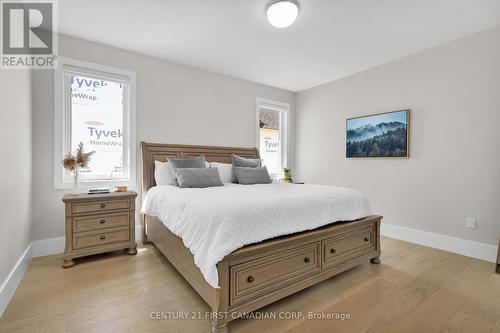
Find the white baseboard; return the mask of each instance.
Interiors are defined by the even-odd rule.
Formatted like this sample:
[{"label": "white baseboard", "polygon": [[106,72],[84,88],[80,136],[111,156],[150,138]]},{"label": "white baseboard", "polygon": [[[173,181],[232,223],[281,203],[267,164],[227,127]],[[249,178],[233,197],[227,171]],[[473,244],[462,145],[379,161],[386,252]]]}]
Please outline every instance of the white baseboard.
[{"label": "white baseboard", "polygon": [[381,234],[385,236],[439,249],[479,259],[491,262],[496,262],[497,250],[496,246],[488,244],[462,239],[434,233],[383,223],[381,225]]},{"label": "white baseboard", "polygon": [[[496,262],[497,250],[496,246],[488,244],[457,238],[439,234],[383,223],[381,224],[381,234],[390,237],[426,246],[432,247],[459,254],[484,260],[491,262]],[[55,238],[35,241],[32,244],[32,257],[37,257],[61,253],[64,251],[65,239],[64,237]],[[136,226],[135,231],[135,237],[138,242],[142,237],[142,226]]]},{"label": "white baseboard", "polygon": [[[33,257],[38,257],[56,254],[63,253],[65,245],[65,237],[59,237],[55,238],[34,241],[32,242],[33,246]],[[135,226],[135,237],[136,241],[140,241],[142,238],[142,226]]]},{"label": "white baseboard", "polygon": [[58,238],[53,238],[41,240],[34,241],[32,242],[33,246],[33,258],[38,257],[56,254],[64,252],[65,244],[65,237],[56,237]]},{"label": "white baseboard", "polygon": [[135,230],[135,240],[137,241],[141,241],[142,239],[142,226],[140,225],[136,225]]},{"label": "white baseboard", "polygon": [[9,302],[22,279],[30,264],[32,259],[32,244],[29,244],[28,246],[13,268],[12,270],[3,283],[0,288],[0,316],[1,318]]}]

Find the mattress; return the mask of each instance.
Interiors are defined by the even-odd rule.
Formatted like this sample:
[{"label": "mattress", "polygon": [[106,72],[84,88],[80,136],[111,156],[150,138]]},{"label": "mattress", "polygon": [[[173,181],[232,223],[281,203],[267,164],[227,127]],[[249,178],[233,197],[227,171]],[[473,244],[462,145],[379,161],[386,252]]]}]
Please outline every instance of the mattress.
[{"label": "mattress", "polygon": [[219,287],[217,263],[230,253],[244,246],[276,237],[313,229],[336,222],[356,220],[370,215],[371,211],[366,197],[358,191],[346,188],[321,185],[280,183],[253,185],[242,185],[225,183],[224,186],[198,189],[180,188],[170,185],[152,187],[147,193],[140,212],[156,217],[173,233],[179,237],[194,256],[194,261],[208,283],[215,288]]}]

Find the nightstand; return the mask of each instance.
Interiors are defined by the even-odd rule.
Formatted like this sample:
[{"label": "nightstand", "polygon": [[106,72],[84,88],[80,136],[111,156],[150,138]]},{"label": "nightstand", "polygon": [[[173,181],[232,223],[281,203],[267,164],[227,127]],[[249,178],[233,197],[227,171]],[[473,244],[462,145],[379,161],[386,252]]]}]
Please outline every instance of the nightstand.
[{"label": "nightstand", "polygon": [[63,267],[68,268],[75,265],[75,258],[122,249],[126,250],[127,254],[133,255],[137,253],[135,238],[135,199],[138,193],[132,192],[116,192],[104,194],[65,194],[62,200],[65,204],[65,217],[66,237]]}]

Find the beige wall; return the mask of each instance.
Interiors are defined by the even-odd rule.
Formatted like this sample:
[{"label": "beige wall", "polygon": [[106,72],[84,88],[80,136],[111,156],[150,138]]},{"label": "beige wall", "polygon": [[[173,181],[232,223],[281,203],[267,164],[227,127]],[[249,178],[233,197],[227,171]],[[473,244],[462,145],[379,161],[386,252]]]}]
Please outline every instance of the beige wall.
[{"label": "beige wall", "polygon": [[[294,94],[289,92],[205,71],[171,63],[145,56],[65,36],[60,36],[60,55],[76,59],[135,71],[137,82],[137,145],[142,141],[251,147],[256,146],[256,98],[261,97],[291,103],[291,121],[290,128],[294,129]],[[54,133],[53,116],[54,108],[53,73],[49,71],[35,71],[33,79],[33,126],[34,144],[33,221],[33,240],[44,239],[63,236],[64,226],[64,216],[61,198],[65,191],[53,190],[53,137]],[[141,182],[141,171],[138,158],[138,182]]]},{"label": "beige wall", "polygon": [[31,123],[31,73],[26,70],[0,70],[0,122],[1,126],[0,135],[0,171],[0,182],[1,186],[0,199],[0,284],[2,284],[30,243],[31,213],[32,144]]},{"label": "beige wall", "polygon": [[[296,135],[296,178],[308,182],[334,184],[355,188],[367,193],[374,212],[385,216],[385,223],[423,230],[496,245],[500,232],[500,61],[500,26],[354,75],[301,92],[297,96]],[[411,107],[410,159],[345,159],[345,120],[349,117]],[[479,224],[478,231],[465,229],[465,217],[477,217]]]}]

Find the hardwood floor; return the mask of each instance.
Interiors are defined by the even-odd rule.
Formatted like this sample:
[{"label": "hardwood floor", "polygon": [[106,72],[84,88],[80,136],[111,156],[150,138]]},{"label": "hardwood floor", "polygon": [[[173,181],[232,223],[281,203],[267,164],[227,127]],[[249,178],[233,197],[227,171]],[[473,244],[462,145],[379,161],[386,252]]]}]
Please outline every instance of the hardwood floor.
[{"label": "hardwood floor", "polygon": [[[500,332],[500,275],[494,274],[494,264],[388,238],[382,238],[382,261],[381,265],[364,264],[262,309],[257,315],[281,315],[302,314],[305,318],[285,319],[240,319],[229,323],[230,333],[279,332],[297,333],[302,332]],[[207,312],[211,310],[153,246],[142,246],[137,256],[114,254],[100,255],[78,261],[76,266],[65,270],[61,268],[62,255],[39,258],[34,260],[0,321],[0,332],[209,332],[209,319],[151,319],[151,315],[176,315],[180,312]],[[351,319],[342,320],[328,319],[312,320],[307,318],[309,312],[349,314]]]}]

